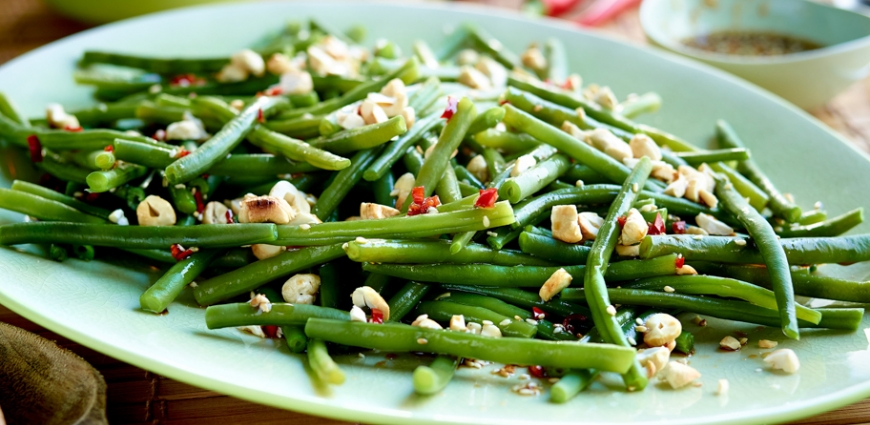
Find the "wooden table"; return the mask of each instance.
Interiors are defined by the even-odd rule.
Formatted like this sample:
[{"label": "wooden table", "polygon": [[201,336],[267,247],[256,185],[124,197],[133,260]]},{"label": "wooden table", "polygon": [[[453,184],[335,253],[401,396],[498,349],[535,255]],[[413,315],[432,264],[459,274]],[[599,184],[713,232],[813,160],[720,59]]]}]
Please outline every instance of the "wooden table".
[{"label": "wooden table", "polygon": [[[108,416],[112,424],[169,424],[173,425],[213,423],[251,425],[284,422],[302,425],[334,425],[346,423],[262,406],[184,384],[137,368],[96,352],[52,333],[0,306],[0,320],[39,334],[77,353],[101,371],[108,384]],[[0,64],[32,49],[87,28],[87,26],[66,19],[54,13],[38,0],[3,0],[4,13],[0,14]],[[864,150],[870,153],[870,77],[843,93],[826,106],[811,113]],[[798,422],[800,424],[855,424],[870,423],[870,399],[831,412]],[[640,44],[646,43],[635,12],[625,14],[600,31],[621,39]],[[517,7],[517,0],[484,0],[488,3],[503,7]]]}]

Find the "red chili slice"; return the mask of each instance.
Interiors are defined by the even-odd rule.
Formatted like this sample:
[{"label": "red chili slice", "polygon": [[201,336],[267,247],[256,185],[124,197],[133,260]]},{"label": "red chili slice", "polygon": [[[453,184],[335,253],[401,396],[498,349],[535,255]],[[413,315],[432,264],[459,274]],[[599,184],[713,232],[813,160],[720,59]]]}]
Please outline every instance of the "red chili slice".
[{"label": "red chili slice", "polygon": [[178,75],[172,78],[169,83],[171,87],[183,87],[196,86],[204,84],[205,80],[196,76],[195,74],[190,73]]},{"label": "red chili slice", "polygon": [[536,307],[531,308],[533,312],[533,316],[535,320],[542,320],[546,318],[546,315],[544,311]]},{"label": "red chili slice", "polygon": [[685,234],[687,229],[687,226],[685,221],[678,221],[672,223],[672,229],[674,233],[679,234]]},{"label": "red chili slice", "polygon": [[178,159],[182,158],[190,154],[190,151],[189,151],[184,148],[180,148],[180,149],[176,155],[175,158]]},{"label": "red chili slice", "polygon": [[257,117],[257,121],[260,123],[264,123],[265,121],[264,114],[262,109],[258,109]]},{"label": "red chili slice", "polygon": [[677,257],[675,261],[676,268],[680,269],[681,268],[684,266],[685,262],[685,257],[684,257],[681,255]]},{"label": "red chili slice", "polygon": [[418,186],[412,189],[412,202],[418,204],[422,204],[424,200],[425,196],[425,190],[423,186]]},{"label": "red chili slice", "polygon": [[233,214],[232,211],[228,210],[227,210],[225,214],[225,219],[226,217],[227,224],[234,224]]},{"label": "red chili slice", "polygon": [[572,334],[576,334],[588,324],[588,318],[584,315],[579,314],[575,313],[565,317],[562,323],[565,331]]},{"label": "red chili slice", "polygon": [[481,189],[479,192],[479,197],[475,202],[474,206],[480,208],[492,208],[495,204],[498,198],[498,189],[494,188],[487,189]]},{"label": "red chili slice", "polygon": [[36,135],[28,135],[27,139],[31,160],[33,162],[42,162],[43,160],[42,148],[41,143]]},{"label": "red chili slice", "polygon": [[205,207],[204,205],[202,193],[198,190],[194,189],[194,194],[193,194],[196,202],[197,212],[197,213],[201,213],[203,212]]},{"label": "red chili slice", "polygon": [[649,235],[661,235],[666,233],[666,230],[664,221],[662,218],[660,213],[657,213],[653,223],[650,224],[648,232]]},{"label": "red chili slice", "polygon": [[382,312],[378,309],[372,309],[372,313],[370,321],[371,323],[382,324],[383,324],[384,320],[384,316]]},{"label": "red chili slice", "polygon": [[264,334],[265,334],[267,338],[271,338],[273,339],[278,338],[278,331],[279,327],[276,325],[262,325],[261,328]]},{"label": "red chili slice", "polygon": [[171,247],[171,251],[173,258],[177,261],[181,261],[189,257],[193,254],[193,251],[189,249],[184,250],[180,244],[173,244]]},{"label": "red chili slice", "polygon": [[441,116],[441,118],[445,118],[448,122],[457,111],[458,105],[458,99],[452,96],[448,96],[447,102],[447,106]]},{"label": "red chili slice", "polygon": [[627,218],[623,216],[621,216],[617,218],[617,221],[620,227],[624,227],[624,226],[626,222]]},{"label": "red chili slice", "polygon": [[566,90],[572,91],[576,88],[574,88],[572,80],[569,78],[570,79],[566,79],[564,83],[562,84],[562,88]]},{"label": "red chili slice", "polygon": [[532,366],[528,366],[529,375],[539,379],[542,379],[547,377],[546,373],[543,367],[538,365],[534,365]]},{"label": "red chili slice", "polygon": [[504,99],[499,101],[499,105],[502,106],[500,105],[510,104],[510,101],[506,99]]},{"label": "red chili slice", "polygon": [[113,145],[107,145],[104,149],[104,151],[109,152],[113,152],[114,148],[113,149]]},{"label": "red chili slice", "polygon": [[264,93],[265,95],[270,96],[278,96],[282,94],[283,94],[283,89],[279,86],[275,86],[268,88]]},{"label": "red chili slice", "polygon": [[84,198],[86,202],[95,202],[101,195],[100,193],[90,192],[88,192],[85,196]]}]

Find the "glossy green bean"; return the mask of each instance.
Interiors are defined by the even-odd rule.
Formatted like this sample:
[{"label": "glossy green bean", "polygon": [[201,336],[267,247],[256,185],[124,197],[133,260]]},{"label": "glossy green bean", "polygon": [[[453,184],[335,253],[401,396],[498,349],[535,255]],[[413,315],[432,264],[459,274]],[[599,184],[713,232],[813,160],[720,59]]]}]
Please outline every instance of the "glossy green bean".
[{"label": "glossy green bean", "polygon": [[73,197],[65,195],[50,189],[31,183],[19,180],[13,180],[11,187],[12,190],[27,193],[66,205],[82,212],[104,219],[108,219],[110,211],[78,200]]},{"label": "glossy green bean", "polygon": [[391,171],[387,170],[387,172],[373,183],[373,189],[375,202],[379,204],[394,207],[396,200],[391,194],[395,185],[395,178]]},{"label": "glossy green bean", "polygon": [[593,170],[587,166],[580,164],[574,164],[558,179],[573,186],[576,186],[577,181],[582,181],[583,185],[592,184],[603,184],[610,183],[610,180]]},{"label": "glossy green bean", "polygon": [[505,114],[504,108],[499,106],[495,106],[484,111],[478,114],[476,118],[472,121],[467,130],[466,135],[471,136],[475,134],[495,127],[503,118]]},{"label": "glossy green bean", "polygon": [[277,326],[296,325],[303,325],[309,320],[314,318],[331,319],[342,321],[350,321],[350,314],[342,310],[306,304],[272,303],[270,311],[264,311],[256,307],[252,307],[250,303],[245,302],[241,303],[224,304],[209,306],[205,312],[205,323],[209,329],[218,329],[230,327],[273,325]]},{"label": "glossy green bean", "polygon": [[112,224],[99,224],[56,222],[41,222],[37,223],[20,223],[0,226],[0,245],[15,245],[29,243],[61,243],[138,249],[153,248],[167,248],[174,244],[181,244],[187,247],[213,248],[234,247],[258,243],[267,243],[275,240],[276,233],[275,224],[241,224],[230,226],[222,225],[172,226],[119,226]]},{"label": "glossy green bean", "polygon": [[537,293],[530,292],[517,288],[508,288],[465,285],[443,284],[441,287],[446,290],[462,292],[483,295],[499,299],[513,305],[525,308],[530,310],[535,307],[540,309],[548,314],[564,317],[574,314],[580,314],[588,317],[591,313],[586,307],[564,301],[560,298],[554,298],[549,301],[543,301]]},{"label": "glossy green bean", "polygon": [[70,205],[23,191],[0,188],[0,208],[16,212],[42,220],[51,221],[89,223],[106,223],[105,219],[100,217],[88,214],[78,210]]},{"label": "glossy green bean", "polygon": [[468,39],[476,49],[488,55],[497,61],[502,65],[509,70],[514,68],[520,66],[520,61],[518,56],[513,52],[509,50],[499,41],[483,29],[467,24],[468,28]]},{"label": "glossy green bean", "polygon": [[[305,139],[323,135],[324,116],[308,116],[304,116],[281,120],[270,120],[263,124],[269,130],[292,137]],[[339,130],[337,127],[335,131]],[[327,133],[332,134],[333,132]]]},{"label": "glossy green bean", "polygon": [[395,116],[382,123],[378,123],[341,131],[326,137],[317,138],[307,142],[314,147],[326,150],[335,153],[345,153],[367,149],[379,146],[389,141],[394,137],[399,136],[407,132],[407,128],[404,117],[400,116]]},{"label": "glossy green bean", "polygon": [[160,314],[174,301],[184,288],[206,270],[213,259],[223,252],[219,250],[202,250],[178,262],[165,272],[163,276],[159,279],[140,296],[140,306],[143,310]]},{"label": "glossy green bean", "polygon": [[441,202],[448,203],[456,201],[463,197],[459,187],[457,177],[453,167],[448,165],[445,169],[444,172],[435,189],[435,193],[438,195]]},{"label": "glossy green bean", "polygon": [[516,204],[542,189],[550,183],[554,181],[569,168],[571,164],[570,159],[566,156],[561,154],[557,154],[539,163],[515,177],[508,179],[499,190],[500,196],[510,201],[511,203]]},{"label": "glossy green bean", "polygon": [[[489,148],[485,148],[481,154],[484,158],[487,166],[487,173],[490,177],[492,187],[500,188],[502,184],[506,181],[509,176],[509,170],[506,169],[506,159],[495,149]],[[504,178],[498,178],[495,176],[499,176],[505,173]]]},{"label": "glossy green bean", "polygon": [[803,225],[780,227],[773,227],[778,236],[787,238],[804,237],[825,237],[838,236],[861,224],[864,220],[864,213],[863,208],[858,208],[837,216],[823,221],[808,225]]},{"label": "glossy green bean", "polygon": [[537,327],[537,332],[536,337],[548,340],[577,340],[576,336],[569,333],[561,332],[557,334],[554,330],[554,324],[548,320],[542,319],[535,320],[533,312],[513,305],[494,297],[489,297],[477,294],[473,294],[458,292],[449,292],[438,296],[437,301],[443,301],[454,302],[465,305],[481,307],[516,320],[523,320]]},{"label": "glossy green bean", "polygon": [[285,277],[297,272],[331,261],[344,255],[340,244],[319,246],[286,251],[274,257],[258,261],[225,274],[213,277],[205,282],[201,282],[194,291],[194,295],[199,305],[210,305],[248,292],[255,289],[272,280]]},{"label": "glossy green bean", "polygon": [[411,281],[405,284],[388,302],[390,309],[390,317],[387,321],[395,322],[399,322],[410,312],[411,312],[429,291],[432,285],[423,284]]},{"label": "glossy green bean", "polygon": [[344,383],[346,376],[344,372],[334,361],[329,355],[327,349],[326,344],[320,339],[313,338],[308,341],[307,354],[308,363],[315,375],[322,381],[329,384],[339,385]]},{"label": "glossy green bean", "polygon": [[339,277],[338,268],[335,263],[327,263],[321,266],[318,273],[321,279],[321,283],[319,293],[319,302],[322,307],[329,307],[334,308],[338,306],[339,288]]},{"label": "glossy green bean", "polygon": [[427,366],[422,365],[417,367],[413,373],[412,380],[415,392],[421,395],[433,395],[443,390],[452,378],[458,365],[458,358],[451,356],[437,356],[434,361]]},{"label": "glossy green bean", "polygon": [[85,178],[91,192],[96,193],[105,192],[144,176],[148,173],[148,168],[143,166],[129,163],[121,163],[109,170],[92,172]]},{"label": "glossy green bean", "polygon": [[523,231],[518,238],[520,248],[524,253],[547,260],[567,264],[572,264],[585,263],[592,248],[587,246],[562,242],[550,237],[531,233],[527,231]]},{"label": "glossy green bean", "polygon": [[469,35],[469,27],[462,25],[457,27],[444,39],[440,42],[434,51],[436,59],[443,62],[456,54],[466,41]]},{"label": "glossy green bean", "polygon": [[376,180],[388,172],[395,163],[399,161],[409,148],[415,144],[430,130],[436,127],[440,123],[441,119],[438,115],[434,114],[423,118],[418,121],[405,133],[397,139],[389,143],[378,158],[370,165],[363,175],[364,179],[368,181],[372,181]]},{"label": "glossy green bean", "polygon": [[698,166],[704,163],[710,163],[734,161],[744,161],[750,159],[750,154],[748,150],[742,147],[731,148],[715,150],[702,150],[691,152],[678,152],[676,155],[692,166]]},{"label": "glossy green bean", "polygon": [[522,338],[493,338],[467,333],[428,329],[400,324],[375,324],[318,319],[310,319],[306,325],[305,331],[309,337],[323,339],[330,342],[390,352],[416,352],[423,351],[510,364],[530,364],[574,368],[593,368],[620,373],[625,372],[632,364],[635,354],[634,349],[600,344],[579,344],[571,342],[556,342]]},{"label": "glossy green bean", "polygon": [[499,201],[493,208],[483,208],[440,213],[432,215],[400,216],[387,219],[371,220],[360,220],[317,224],[313,224],[306,228],[295,226],[279,226],[279,237],[275,244],[287,246],[307,246],[350,241],[358,237],[369,238],[420,238],[450,233],[484,230],[491,227],[503,226],[514,222],[513,212],[508,203]]},{"label": "glossy green bean", "polygon": [[362,243],[355,241],[349,242],[346,251],[348,256],[351,260],[359,262],[382,263],[424,264],[441,263],[488,263],[497,265],[516,266],[522,265],[533,266],[551,266],[550,262],[532,257],[513,250],[495,250],[480,244],[468,244],[458,253],[450,253],[451,242],[445,241],[372,240]]},{"label": "glossy green bean", "polygon": [[30,122],[19,110],[16,104],[4,93],[0,91],[0,115],[4,116],[26,128],[30,126]]},{"label": "glossy green bean", "polygon": [[803,211],[801,216],[797,223],[797,224],[806,226],[817,223],[823,221],[827,219],[827,212],[823,210],[819,209],[815,209],[807,211]]},{"label": "glossy green bean", "polygon": [[477,177],[472,174],[464,167],[460,165],[453,166],[453,168],[459,182],[467,184],[477,189],[484,189],[485,187],[483,183]]},{"label": "glossy green bean", "polygon": [[560,84],[567,80],[569,72],[567,57],[564,44],[559,39],[551,37],[547,39],[544,45],[544,50],[547,63],[546,78],[555,83]]},{"label": "glossy green bean", "polygon": [[524,152],[541,144],[541,142],[528,134],[522,133],[516,133],[494,129],[489,129],[477,133],[472,136],[472,140],[484,147],[496,149],[506,153]]},{"label": "glossy green bean", "polygon": [[173,75],[189,73],[211,73],[220,71],[223,66],[229,63],[229,58],[203,58],[197,59],[148,57],[90,50],[85,52],[81,60],[82,65],[98,63],[114,65],[140,69],[158,74]]},{"label": "glossy green bean", "polygon": [[633,118],[643,114],[656,112],[661,107],[662,101],[661,96],[654,92],[649,92],[638,96],[630,97],[621,103],[618,108],[619,114],[627,118]]},{"label": "glossy green bean", "polygon": [[60,156],[53,152],[46,149],[44,152],[43,160],[36,165],[45,172],[59,179],[80,184],[87,184],[87,177],[91,171],[75,164],[70,163]]},{"label": "glossy green bean", "polygon": [[566,402],[584,390],[596,379],[599,374],[595,369],[579,369],[577,370],[572,370],[568,373],[560,378],[550,389],[550,401],[557,403],[562,403]]},{"label": "glossy green bean", "polygon": [[514,318],[503,315],[482,307],[462,304],[444,301],[424,301],[416,308],[416,313],[421,314],[426,314],[431,319],[448,325],[453,315],[463,315],[466,321],[480,323],[484,321],[490,321],[499,328],[505,337],[532,338],[537,334],[537,327],[522,320],[515,320]]},{"label": "glossy green bean", "polygon": [[332,181],[324,190],[317,202],[312,209],[312,213],[322,220],[326,219],[338,206],[345,197],[362,178],[364,172],[376,158],[381,149],[377,147],[365,150],[357,151],[351,159],[351,165],[348,167],[338,172]]}]

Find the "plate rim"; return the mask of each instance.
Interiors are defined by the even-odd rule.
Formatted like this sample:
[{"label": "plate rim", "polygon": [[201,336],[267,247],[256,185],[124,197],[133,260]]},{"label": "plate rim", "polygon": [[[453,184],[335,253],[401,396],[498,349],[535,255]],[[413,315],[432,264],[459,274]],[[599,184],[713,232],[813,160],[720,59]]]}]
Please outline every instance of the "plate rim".
[{"label": "plate rim", "polygon": [[[437,419],[418,416],[412,411],[400,416],[397,409],[379,412],[377,408],[366,410],[347,408],[328,402],[329,399],[315,395],[307,397],[294,397],[278,396],[268,392],[239,387],[211,377],[189,372],[178,366],[154,361],[146,356],[108,343],[104,343],[59,321],[54,321],[9,297],[0,290],[0,304],[27,319],[49,330],[94,350],[135,366],[190,385],[207,388],[225,395],[255,403],[306,414],[334,419],[358,422],[402,424],[411,419],[420,424],[484,424],[527,423],[501,420],[491,421],[478,417],[469,422],[469,418],[441,416]],[[870,162],[870,154],[865,152],[810,114],[767,90],[709,65],[660,49],[635,44],[582,29],[563,20],[547,17],[534,19],[515,11],[465,3],[400,2],[396,0],[375,0],[376,4],[399,8],[423,10],[450,10],[466,15],[487,15],[511,21],[551,26],[573,33],[578,33],[604,42],[621,44],[626,47],[646,52],[696,71],[711,74],[755,92],[805,119]],[[845,406],[870,396],[870,379],[863,383],[811,399],[795,408],[790,405],[777,406],[744,414],[738,413],[706,418],[701,424],[756,424],[791,421],[819,414]],[[126,19],[88,29],[41,46],[8,61],[0,66],[0,70],[16,65],[56,45],[141,20],[159,19],[165,15],[187,13],[199,9],[227,9],[257,7],[268,8],[275,3],[242,3],[208,4],[177,8]],[[359,6],[359,2],[351,0],[301,0],[293,3],[329,4]],[[590,425],[595,422],[581,422]],[[605,422],[612,425],[616,422]]]}]

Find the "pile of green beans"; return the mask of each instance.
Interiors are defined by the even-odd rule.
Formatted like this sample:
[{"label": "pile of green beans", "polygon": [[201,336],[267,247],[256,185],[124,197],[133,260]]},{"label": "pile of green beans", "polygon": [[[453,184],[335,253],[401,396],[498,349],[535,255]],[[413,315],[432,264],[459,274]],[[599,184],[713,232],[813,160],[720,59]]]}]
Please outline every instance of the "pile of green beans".
[{"label": "pile of green beans", "polygon": [[[664,130],[633,121],[633,117],[660,109],[664,100],[654,92],[614,99],[605,87],[579,86],[579,76],[570,73],[566,46],[557,38],[542,40],[520,55],[477,26],[462,23],[437,44],[417,39],[403,56],[401,40],[380,40],[373,47],[360,26],[342,31],[321,20],[290,24],[237,55],[211,58],[155,57],[100,51],[85,51],[72,80],[95,88],[96,104],[66,111],[78,120],[81,129],[48,115],[28,119],[0,92],[0,137],[13,154],[2,159],[17,180],[0,191],[0,208],[26,216],[23,222],[0,225],[0,246],[39,244],[50,260],[76,262],[128,256],[160,273],[139,298],[138,309],[157,315],[173,309],[187,291],[203,309],[206,327],[228,333],[240,326],[256,335],[283,339],[287,350],[306,362],[314,380],[334,386],[356,378],[343,355],[363,349],[427,355],[410,377],[415,394],[426,398],[447,388],[462,363],[479,360],[529,367],[531,383],[540,378],[534,367],[559,380],[549,387],[551,401],[562,404],[592,385],[602,371],[621,374],[625,391],[642,391],[652,379],[635,354],[645,347],[643,322],[654,314],[686,313],[782,328],[787,338],[798,339],[803,328],[854,331],[862,325],[863,308],[817,309],[796,303],[795,295],[859,303],[870,303],[870,282],[831,276],[835,266],[870,261],[870,235],[850,234],[864,223],[864,210],[803,209],[757,166],[766,159],[751,150],[760,135],[739,134],[724,121],[714,123],[718,149],[702,149]],[[682,353],[707,350],[685,326],[673,343]],[[690,181],[685,196],[670,196],[671,168]],[[31,168],[44,173],[38,184],[25,178]]]}]

